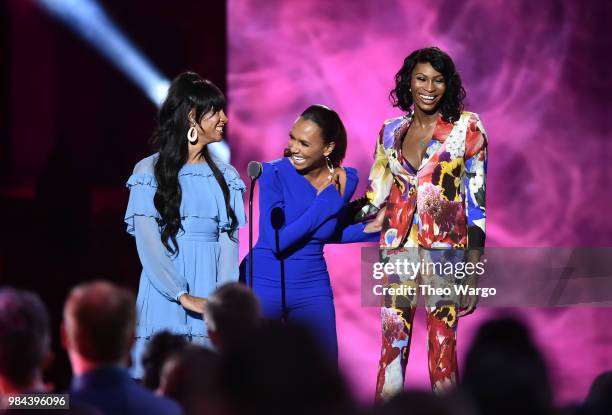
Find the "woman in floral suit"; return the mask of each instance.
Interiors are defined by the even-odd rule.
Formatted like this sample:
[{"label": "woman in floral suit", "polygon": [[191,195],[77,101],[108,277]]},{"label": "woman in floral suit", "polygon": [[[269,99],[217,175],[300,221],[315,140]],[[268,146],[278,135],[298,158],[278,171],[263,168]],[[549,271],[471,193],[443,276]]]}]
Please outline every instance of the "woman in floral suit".
[{"label": "woman in floral suit", "polygon": [[[395,77],[396,85],[390,95],[394,105],[405,111],[406,115],[385,121],[378,138],[367,197],[375,208],[386,208],[380,243],[382,261],[408,260],[423,263],[441,262],[455,264],[459,261],[478,263],[485,239],[485,190],[488,140],[478,114],[463,111],[464,90],[452,59],[438,48],[426,48],[415,51],[405,58],[403,65]],[[443,391],[457,382],[456,336],[457,318],[474,312],[477,298],[441,295],[427,297],[428,360],[431,384],[434,391]],[[392,296],[385,298],[382,310],[383,341],[377,380],[376,399],[383,400],[402,390],[411,337],[412,326],[417,296]],[[389,286],[426,284],[445,288],[458,282],[458,277],[422,269],[415,275],[389,275],[386,282]],[[475,275],[464,278],[464,283],[475,286]]]}]

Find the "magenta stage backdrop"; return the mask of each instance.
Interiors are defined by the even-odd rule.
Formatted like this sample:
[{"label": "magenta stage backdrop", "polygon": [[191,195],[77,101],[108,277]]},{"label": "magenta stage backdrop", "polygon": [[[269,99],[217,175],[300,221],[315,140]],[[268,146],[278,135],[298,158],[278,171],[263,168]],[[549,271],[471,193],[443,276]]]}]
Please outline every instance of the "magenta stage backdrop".
[{"label": "magenta stage backdrop", "polygon": [[[345,165],[357,167],[361,181],[356,195],[364,192],[376,137],[384,119],[400,114],[389,104],[388,93],[404,57],[413,49],[434,45],[446,50],[455,59],[468,93],[466,109],[480,113],[490,141],[487,205],[487,243],[491,246],[603,246],[612,244],[611,219],[607,212],[611,200],[605,179],[612,177],[609,164],[610,146],[606,136],[610,86],[604,58],[600,52],[610,31],[594,3],[550,0],[534,3],[530,1],[353,1],[349,2],[229,0],[228,5],[229,61],[228,82],[230,133],[234,164],[244,173],[247,160],[271,160],[281,156],[292,121],[310,104],[323,103],[338,111],[348,130],[349,146]],[[576,308],[518,309],[501,311],[482,309],[459,324],[459,350],[461,362],[479,323],[501,313],[519,315],[526,321],[547,357],[559,403],[583,399],[591,380],[601,371],[612,369],[612,335],[609,326],[612,310]],[[327,246],[326,253],[335,295],[341,366],[358,398],[366,402],[373,397],[380,342],[379,309],[360,307],[359,245]],[[406,382],[408,387],[428,388],[424,315],[417,314]],[[242,232],[242,254],[246,254],[247,232]]]}]

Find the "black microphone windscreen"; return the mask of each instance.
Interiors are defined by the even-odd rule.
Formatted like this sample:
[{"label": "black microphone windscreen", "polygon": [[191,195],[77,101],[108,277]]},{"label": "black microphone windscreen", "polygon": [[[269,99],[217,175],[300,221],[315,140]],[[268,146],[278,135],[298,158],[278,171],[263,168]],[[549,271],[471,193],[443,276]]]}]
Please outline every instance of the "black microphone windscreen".
[{"label": "black microphone windscreen", "polygon": [[247,169],[247,173],[249,177],[253,180],[258,178],[261,174],[263,169],[263,167],[261,163],[257,161],[250,161],[248,164]]}]

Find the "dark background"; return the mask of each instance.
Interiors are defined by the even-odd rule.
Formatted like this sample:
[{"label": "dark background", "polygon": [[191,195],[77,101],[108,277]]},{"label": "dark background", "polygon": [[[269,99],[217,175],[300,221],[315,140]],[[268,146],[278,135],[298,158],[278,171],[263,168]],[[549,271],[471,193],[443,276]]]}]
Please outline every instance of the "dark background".
[{"label": "dark background", "polygon": [[[129,287],[135,292],[141,270],[133,240],[125,231],[123,216],[127,202],[128,192],[124,185],[136,161],[154,152],[149,141],[155,126],[157,109],[145,94],[87,43],[31,0],[0,1],[0,46],[3,63],[0,67],[0,215],[2,219],[0,245],[0,285],[12,285],[38,292],[52,312],[54,344],[58,366],[47,377],[61,389],[69,382],[69,364],[59,345],[58,333],[62,304],[70,288],[80,282],[95,279],[107,279]],[[100,3],[120,29],[163,75],[171,77],[187,69],[194,70],[226,91],[226,7],[224,1],[208,2],[149,0],[105,0]]]}]

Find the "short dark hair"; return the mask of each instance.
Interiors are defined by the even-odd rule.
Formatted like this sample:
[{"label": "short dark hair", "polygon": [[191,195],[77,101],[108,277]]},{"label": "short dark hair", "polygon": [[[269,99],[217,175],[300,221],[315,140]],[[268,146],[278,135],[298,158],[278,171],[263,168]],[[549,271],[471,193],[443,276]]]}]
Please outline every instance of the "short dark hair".
[{"label": "short dark hair", "polygon": [[185,336],[181,334],[174,334],[166,330],[155,334],[148,343],[142,358],[142,365],[144,369],[144,374],[142,380],[142,384],[147,388],[153,390],[158,389],[160,382],[160,377],[163,366],[168,357],[177,351],[181,350],[189,344]]},{"label": "short dark hair", "polygon": [[171,354],[164,364],[161,375],[160,388],[164,395],[177,401],[183,409],[185,414],[196,414],[214,412],[210,407],[222,397],[219,382],[220,358],[219,354],[200,346],[190,345]]},{"label": "short dark hair", "polygon": [[50,344],[50,325],[48,312],[38,295],[32,292],[10,288],[2,288],[0,292],[0,375],[4,376],[10,380],[15,386],[22,387],[28,386],[33,379],[37,369],[41,367]]},{"label": "short dark hair", "polygon": [[317,104],[309,106],[300,116],[302,119],[311,121],[317,124],[321,130],[322,137],[326,145],[332,142],[336,143],[334,149],[329,157],[333,165],[338,168],[346,154],[347,144],[347,135],[345,127],[336,111],[324,105]]},{"label": "short dark hair", "polygon": [[439,109],[443,119],[448,122],[454,122],[458,120],[463,110],[463,101],[466,95],[460,76],[456,70],[455,64],[449,55],[436,47],[429,47],[414,51],[405,58],[402,66],[395,76],[395,88],[391,90],[389,97],[393,105],[408,113],[413,103],[410,87],[411,78],[413,70],[417,63],[430,63],[432,67],[443,75],[446,85],[446,90],[439,104]]},{"label": "short dark hair", "polygon": [[136,312],[134,295],[129,291],[104,280],[79,285],[72,289],[64,306],[64,321],[66,333],[70,341],[70,345],[76,349],[79,354],[91,361],[99,363],[116,362],[122,358],[128,349],[134,335]]},{"label": "short dark hair", "polygon": [[249,288],[239,283],[227,283],[218,288],[210,297],[205,309],[204,315],[209,329],[217,333],[222,343],[223,348],[229,347],[237,341],[239,337],[244,336],[244,333],[255,329],[259,324],[261,320],[261,310],[258,298],[253,293]]}]

